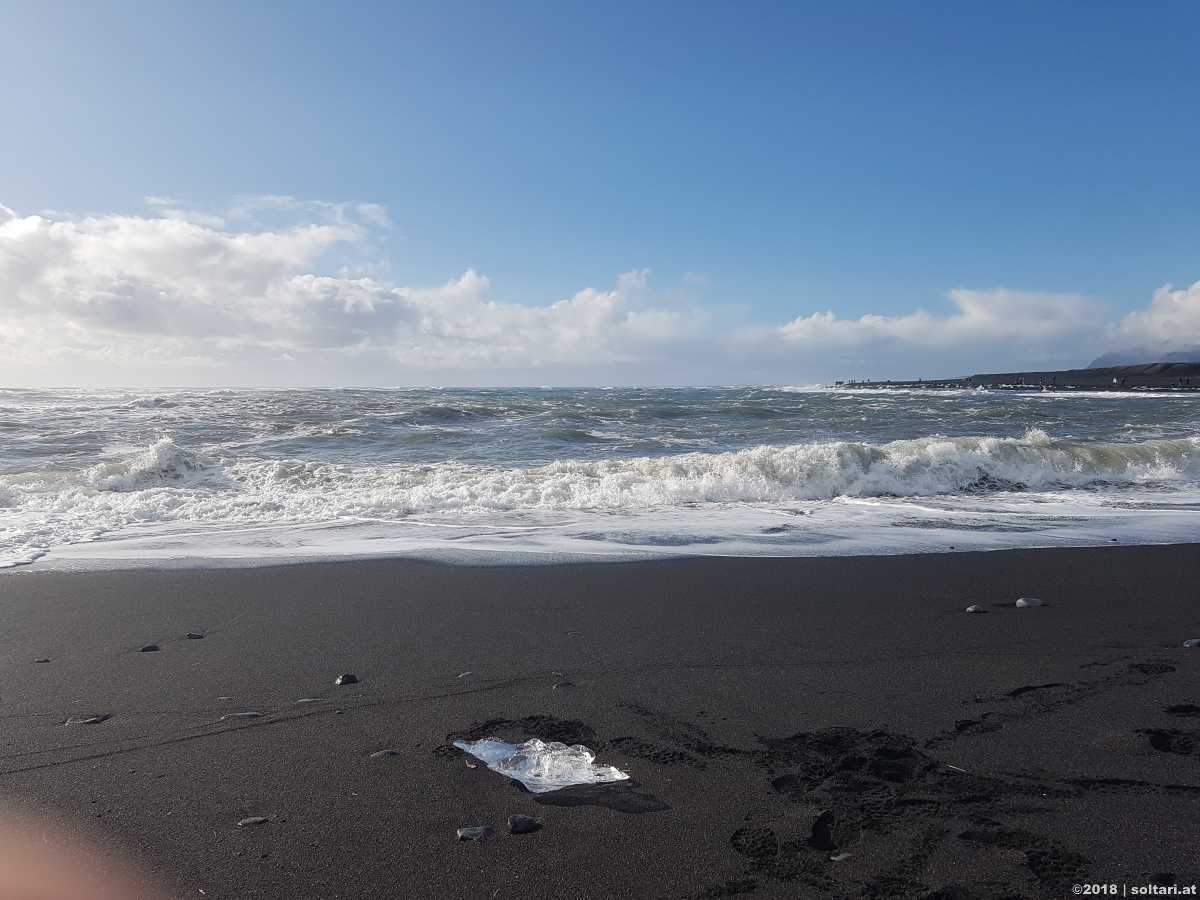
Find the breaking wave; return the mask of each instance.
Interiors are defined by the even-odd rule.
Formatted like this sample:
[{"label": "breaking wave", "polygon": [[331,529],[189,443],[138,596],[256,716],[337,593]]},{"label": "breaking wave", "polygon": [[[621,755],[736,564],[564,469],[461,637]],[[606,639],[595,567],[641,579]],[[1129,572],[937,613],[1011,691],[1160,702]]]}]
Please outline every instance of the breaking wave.
[{"label": "breaking wave", "polygon": [[[1200,510],[1200,431],[1193,399],[967,397],[933,394],[857,396],[734,389],[607,392],[458,391],[170,392],[141,396],[76,392],[12,394],[0,431],[0,566],[27,563],[70,545],[166,544],[182,535],[253,548],[272,540],[304,550],[374,528],[371,540],[480,541],[483,534],[505,535],[509,547],[584,545],[709,548],[696,551],[738,554],[821,543],[840,552],[853,541],[876,549],[937,545],[930,534],[950,523],[980,546],[1000,546],[999,534],[1044,534],[1053,515],[1079,534],[1119,509],[1128,535],[1149,535],[1166,510]],[[1154,534],[1192,533],[1175,520]]]},{"label": "breaking wave", "polygon": [[87,470],[82,481],[101,491],[127,492],[168,485],[191,486],[210,482],[214,475],[220,475],[220,469],[205,462],[197,454],[177,446],[169,439],[165,438],[156,442],[144,451],[130,458],[103,462]]}]

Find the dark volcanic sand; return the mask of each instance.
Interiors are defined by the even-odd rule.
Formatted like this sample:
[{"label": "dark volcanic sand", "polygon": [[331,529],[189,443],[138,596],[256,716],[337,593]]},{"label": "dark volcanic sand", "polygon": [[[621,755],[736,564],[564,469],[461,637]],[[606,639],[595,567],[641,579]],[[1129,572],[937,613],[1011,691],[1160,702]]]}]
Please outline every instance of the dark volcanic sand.
[{"label": "dark volcanic sand", "polygon": [[[22,572],[0,577],[0,798],[25,818],[51,817],[87,828],[153,877],[166,897],[208,898],[971,897],[1067,897],[1076,883],[1200,883],[1200,653],[1181,644],[1200,635],[1200,545],[838,559],[700,559],[646,563],[494,568],[386,561],[250,569],[77,574]],[[536,795],[466,759],[449,742],[486,736],[581,741],[633,777],[622,784]],[[531,834],[508,834],[513,814],[535,816],[544,826]],[[490,825],[497,835],[479,842],[455,840],[457,828]],[[63,727],[68,717],[112,716],[97,724]],[[1016,609],[1020,596],[1039,597],[1047,607]],[[342,673],[355,673],[358,684],[334,686]]]}]

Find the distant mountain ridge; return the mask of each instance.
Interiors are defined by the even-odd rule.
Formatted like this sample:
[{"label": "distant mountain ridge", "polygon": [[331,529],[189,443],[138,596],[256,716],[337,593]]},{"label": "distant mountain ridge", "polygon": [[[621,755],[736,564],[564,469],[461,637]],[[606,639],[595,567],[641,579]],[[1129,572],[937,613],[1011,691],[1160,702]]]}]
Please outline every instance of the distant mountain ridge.
[{"label": "distant mountain ridge", "polygon": [[1200,362],[1200,346],[1192,346],[1183,350],[1157,354],[1139,349],[1110,352],[1103,354],[1095,359],[1089,364],[1090,368],[1151,364],[1147,360],[1154,360],[1160,363],[1169,362],[1181,363]]}]

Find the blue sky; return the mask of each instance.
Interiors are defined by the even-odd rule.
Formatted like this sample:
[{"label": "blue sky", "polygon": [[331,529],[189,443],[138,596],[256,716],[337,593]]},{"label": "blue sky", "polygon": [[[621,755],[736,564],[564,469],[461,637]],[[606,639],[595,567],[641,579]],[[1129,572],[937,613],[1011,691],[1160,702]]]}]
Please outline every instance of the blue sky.
[{"label": "blue sky", "polygon": [[[0,205],[0,304],[9,322],[0,377],[11,383],[102,379],[116,383],[800,383],[850,377],[931,377],[994,368],[1083,366],[1100,353],[1138,347],[1155,356],[1200,346],[1200,79],[1195,70],[1200,4],[1179,2],[646,3],[0,3]],[[220,270],[246,244],[274,248]],[[153,266],[133,250],[154,241]]]}]

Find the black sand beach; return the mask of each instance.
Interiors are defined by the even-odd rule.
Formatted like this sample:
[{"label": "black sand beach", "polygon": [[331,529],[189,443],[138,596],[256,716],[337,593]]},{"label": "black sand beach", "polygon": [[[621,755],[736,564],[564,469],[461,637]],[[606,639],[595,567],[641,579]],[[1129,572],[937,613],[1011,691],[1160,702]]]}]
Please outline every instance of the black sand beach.
[{"label": "black sand beach", "polygon": [[[82,829],[149,875],[162,898],[519,898],[702,897],[1061,898],[1083,883],[1132,886],[1200,884],[1200,651],[1181,646],[1200,635],[1200,545],[830,559],[726,559],[536,567],[450,567],[407,560],[232,570],[135,571],[83,574],[20,572],[0,577],[0,802],[36,832],[48,821]],[[619,784],[537,795],[467,759],[450,742],[484,736],[581,742],[632,777]],[[532,834],[510,835],[504,822],[514,813],[535,816],[544,826]],[[489,841],[457,842],[456,828],[479,825],[498,830]],[[1014,600],[1031,595],[1049,605],[1016,609]],[[100,723],[64,727],[67,719],[102,716]],[[357,675],[357,684],[334,686],[341,673]]]}]

